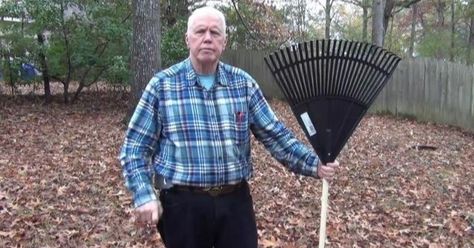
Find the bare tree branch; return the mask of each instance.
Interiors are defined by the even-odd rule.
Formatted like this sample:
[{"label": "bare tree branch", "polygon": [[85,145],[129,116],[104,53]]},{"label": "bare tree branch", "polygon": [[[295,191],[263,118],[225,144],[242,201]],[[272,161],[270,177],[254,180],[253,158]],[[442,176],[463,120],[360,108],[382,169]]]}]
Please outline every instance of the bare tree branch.
[{"label": "bare tree branch", "polygon": [[263,48],[267,46],[268,45],[264,43],[262,38],[260,37],[255,37],[252,31],[251,32],[247,24],[244,20],[237,7],[235,3],[235,0],[231,0],[231,1],[236,12],[239,18],[239,19],[247,31],[251,38],[255,40],[261,44]]},{"label": "bare tree branch", "polygon": [[407,8],[409,8],[413,5],[416,4],[422,0],[406,0],[408,1],[399,2],[395,3],[395,7],[397,7],[393,12],[392,10],[391,16],[398,13]]}]

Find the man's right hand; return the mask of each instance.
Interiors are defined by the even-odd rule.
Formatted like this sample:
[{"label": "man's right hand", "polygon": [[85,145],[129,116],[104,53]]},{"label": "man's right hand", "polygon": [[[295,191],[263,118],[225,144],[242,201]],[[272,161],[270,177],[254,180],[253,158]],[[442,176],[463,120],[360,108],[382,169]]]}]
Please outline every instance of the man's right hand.
[{"label": "man's right hand", "polygon": [[158,222],[159,218],[160,218],[163,211],[160,201],[156,200],[154,200],[138,207],[134,210],[135,222],[138,226],[143,227],[150,225],[155,226]]}]

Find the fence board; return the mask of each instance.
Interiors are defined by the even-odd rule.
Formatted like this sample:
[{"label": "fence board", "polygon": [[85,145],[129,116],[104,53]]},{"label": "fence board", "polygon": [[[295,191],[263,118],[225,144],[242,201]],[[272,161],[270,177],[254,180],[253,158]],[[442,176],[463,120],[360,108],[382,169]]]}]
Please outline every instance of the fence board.
[{"label": "fence board", "polygon": [[468,78],[467,82],[471,82],[471,109],[470,113],[471,117],[474,117],[474,66],[472,66]]}]

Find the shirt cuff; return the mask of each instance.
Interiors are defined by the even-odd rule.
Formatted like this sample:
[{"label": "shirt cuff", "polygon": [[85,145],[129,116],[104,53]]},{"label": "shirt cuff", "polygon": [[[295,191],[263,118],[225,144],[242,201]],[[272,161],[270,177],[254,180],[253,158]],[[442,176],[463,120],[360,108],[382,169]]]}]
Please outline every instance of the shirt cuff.
[{"label": "shirt cuff", "polygon": [[308,165],[304,167],[304,169],[303,174],[319,179],[320,179],[317,173],[319,162],[319,158],[316,156],[312,156],[310,157],[309,157],[306,164]]},{"label": "shirt cuff", "polygon": [[134,207],[136,208],[145,204],[152,201],[157,200],[157,199],[153,186],[149,185],[148,185],[139,190],[140,191],[135,192],[133,202],[134,200]]}]

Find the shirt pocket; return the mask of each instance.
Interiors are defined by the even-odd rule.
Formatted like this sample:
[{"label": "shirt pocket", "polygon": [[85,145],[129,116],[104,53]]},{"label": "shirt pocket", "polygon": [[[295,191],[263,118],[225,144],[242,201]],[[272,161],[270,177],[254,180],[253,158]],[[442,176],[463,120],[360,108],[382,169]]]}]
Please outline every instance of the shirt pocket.
[{"label": "shirt pocket", "polygon": [[232,119],[233,117],[235,141],[237,145],[244,145],[248,143],[249,141],[249,127],[248,112],[240,111],[238,111],[233,114]]}]

